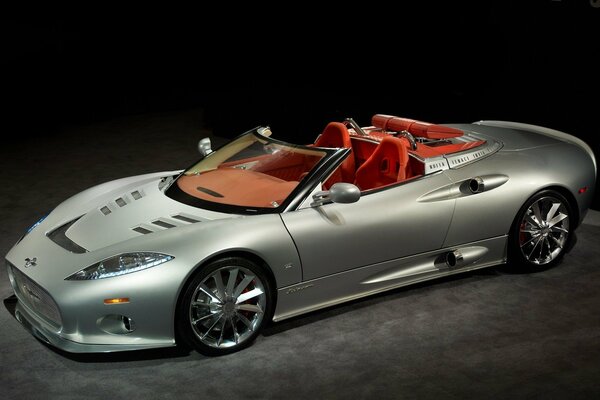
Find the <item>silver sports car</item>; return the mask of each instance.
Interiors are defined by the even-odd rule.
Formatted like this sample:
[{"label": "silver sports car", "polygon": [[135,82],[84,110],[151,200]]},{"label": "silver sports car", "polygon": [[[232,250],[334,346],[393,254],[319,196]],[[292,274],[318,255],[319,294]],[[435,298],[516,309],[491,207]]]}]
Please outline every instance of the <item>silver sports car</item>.
[{"label": "silver sports car", "polygon": [[182,343],[210,356],[231,353],[249,345],[265,324],[409,284],[508,262],[515,268],[538,271],[557,264],[568,249],[574,232],[591,203],[596,177],[596,162],[590,147],[577,138],[555,130],[513,122],[482,121],[471,124],[438,125],[386,115],[374,115],[371,126],[361,127],[352,120],[329,123],[313,144],[297,145],[274,140],[268,127],[252,129],[213,152],[209,140],[200,140],[201,160],[184,171],[169,171],[125,178],[93,187],[63,202],[44,219],[35,223],[6,256],[9,279],[18,300],[14,316],[36,337],[67,352],[107,352],[168,346]]}]

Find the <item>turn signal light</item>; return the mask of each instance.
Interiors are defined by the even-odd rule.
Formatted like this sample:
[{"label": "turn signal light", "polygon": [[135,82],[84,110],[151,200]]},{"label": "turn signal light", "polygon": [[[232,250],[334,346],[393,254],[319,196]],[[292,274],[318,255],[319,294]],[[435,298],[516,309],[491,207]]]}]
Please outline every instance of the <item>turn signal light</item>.
[{"label": "turn signal light", "polygon": [[129,303],[130,299],[128,298],[114,298],[110,299],[104,299],[104,304],[116,304],[125,303]]}]

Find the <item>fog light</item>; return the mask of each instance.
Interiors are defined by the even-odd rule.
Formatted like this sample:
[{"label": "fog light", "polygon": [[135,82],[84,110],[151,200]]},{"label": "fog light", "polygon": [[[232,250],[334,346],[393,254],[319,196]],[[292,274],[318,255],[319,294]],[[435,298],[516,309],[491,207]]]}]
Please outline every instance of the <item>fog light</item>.
[{"label": "fog light", "polygon": [[132,318],[122,315],[110,314],[105,316],[98,319],[97,324],[99,328],[105,332],[112,334],[127,334],[132,332],[136,329],[135,323]]}]

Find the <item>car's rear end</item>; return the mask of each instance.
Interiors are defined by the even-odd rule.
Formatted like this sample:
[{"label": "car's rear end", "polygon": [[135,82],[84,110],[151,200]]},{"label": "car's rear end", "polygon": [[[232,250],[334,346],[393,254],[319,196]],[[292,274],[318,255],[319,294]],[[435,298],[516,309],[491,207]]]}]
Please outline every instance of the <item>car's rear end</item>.
[{"label": "car's rear end", "polygon": [[582,140],[572,135],[559,131],[534,125],[505,121],[481,121],[468,125],[459,125],[462,129],[469,130],[480,136],[492,138],[502,143],[504,147],[499,151],[504,154],[511,153],[517,154],[521,157],[527,157],[531,159],[531,170],[522,170],[524,176],[537,181],[543,186],[552,186],[561,187],[568,191],[577,204],[578,214],[578,224],[582,221],[592,203],[597,179],[597,163],[592,149]]}]

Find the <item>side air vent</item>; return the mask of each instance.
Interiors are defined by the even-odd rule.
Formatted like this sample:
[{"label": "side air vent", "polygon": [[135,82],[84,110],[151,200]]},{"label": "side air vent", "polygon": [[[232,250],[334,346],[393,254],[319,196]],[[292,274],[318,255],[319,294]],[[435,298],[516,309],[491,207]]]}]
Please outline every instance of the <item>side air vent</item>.
[{"label": "side air vent", "polygon": [[136,190],[136,191],[131,192],[131,196],[132,196],[134,200],[138,200],[142,198],[143,196],[140,192]]},{"label": "side air vent", "polygon": [[150,230],[142,227],[136,227],[132,229],[132,230],[141,234],[148,234],[154,232]]},{"label": "side air vent", "polygon": [[82,217],[80,217],[63,225],[48,233],[47,236],[48,238],[61,247],[73,253],[80,254],[86,253],[88,251],[86,249],[78,245],[66,236],[66,231]]},{"label": "side air vent", "polygon": [[201,222],[201,221],[185,215],[180,214],[178,215],[174,215],[170,217],[184,222],[191,223],[196,223]]},{"label": "side air vent", "polygon": [[152,224],[165,228],[167,228],[167,229],[176,227],[176,225],[171,224],[161,220],[154,220],[156,221],[152,221]]},{"label": "side air vent", "polygon": [[126,201],[121,197],[120,197],[116,199],[115,202],[119,207],[123,207],[127,205]]},{"label": "side air vent", "polygon": [[104,215],[107,215],[111,213],[111,211],[107,206],[103,206],[100,210]]}]

